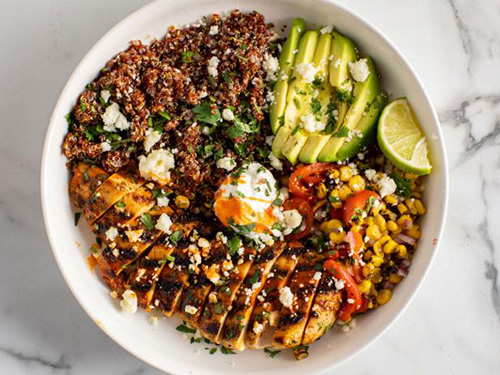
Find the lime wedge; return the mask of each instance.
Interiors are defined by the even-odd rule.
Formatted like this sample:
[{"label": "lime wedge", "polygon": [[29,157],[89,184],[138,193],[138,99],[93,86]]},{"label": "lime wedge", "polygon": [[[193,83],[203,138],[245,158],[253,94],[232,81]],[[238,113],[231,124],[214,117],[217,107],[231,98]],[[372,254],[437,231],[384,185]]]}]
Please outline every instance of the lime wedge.
[{"label": "lime wedge", "polygon": [[421,130],[419,123],[406,98],[401,98],[393,101],[384,108],[379,121],[377,137],[378,143],[384,155],[397,167],[405,172],[420,175],[430,174],[432,168],[428,156],[428,149],[426,137]]}]

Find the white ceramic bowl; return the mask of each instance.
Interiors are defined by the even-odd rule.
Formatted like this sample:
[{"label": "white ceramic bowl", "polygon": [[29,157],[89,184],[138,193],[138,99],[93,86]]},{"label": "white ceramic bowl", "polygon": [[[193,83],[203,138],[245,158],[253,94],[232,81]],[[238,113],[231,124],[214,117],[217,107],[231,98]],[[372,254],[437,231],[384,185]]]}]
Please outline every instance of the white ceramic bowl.
[{"label": "white ceramic bowl", "polygon": [[[437,244],[444,224],[447,202],[447,163],[438,119],[427,94],[407,61],[380,32],[352,11],[326,0],[249,0],[241,1],[219,0],[194,0],[170,1],[166,0],[151,3],[125,19],[106,34],[87,54],[75,70],[65,87],[55,107],[46,137],[42,163],[41,190],[45,224],[55,258],[67,283],[81,305],[99,327],[124,348],[151,365],[173,374],[275,374],[277,370],[288,375],[320,373],[330,369],[364,349],[384,332],[402,312],[413,297],[428,271],[437,250]],[[436,135],[438,139],[430,141],[430,151],[434,168],[426,183],[425,201],[428,211],[422,222],[422,237],[408,277],[397,287],[390,303],[357,319],[357,327],[348,333],[336,332],[327,335],[311,347],[311,355],[307,360],[298,362],[289,355],[282,354],[272,360],[260,351],[249,351],[235,355],[208,355],[201,345],[190,345],[174,327],[180,322],[176,319],[163,319],[154,331],[142,311],[132,316],[121,313],[116,302],[109,297],[108,289],[98,277],[90,272],[86,261],[93,238],[83,219],[75,228],[73,211],[67,195],[68,175],[60,146],[68,128],[64,118],[87,83],[94,79],[103,65],[116,54],[125,49],[130,40],[139,39],[147,42],[151,36],[162,38],[169,25],[182,25],[194,22],[204,15],[224,12],[238,7],[243,11],[257,10],[279,28],[297,16],[303,17],[309,24],[334,25],[353,40],[365,52],[373,56],[383,79],[383,85],[393,98],[400,96],[408,97],[428,136]],[[201,352],[195,356],[196,348]]]}]

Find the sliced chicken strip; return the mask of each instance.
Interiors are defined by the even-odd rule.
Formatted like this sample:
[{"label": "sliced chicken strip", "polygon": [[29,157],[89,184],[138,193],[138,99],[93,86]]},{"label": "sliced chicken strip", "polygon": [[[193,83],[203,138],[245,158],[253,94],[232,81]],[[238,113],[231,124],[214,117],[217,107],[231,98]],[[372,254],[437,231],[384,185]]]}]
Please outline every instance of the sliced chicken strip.
[{"label": "sliced chicken strip", "polygon": [[301,344],[304,345],[308,345],[317,340],[322,336],[335,324],[342,299],[342,293],[336,289],[334,277],[329,272],[324,272],[310,312],[309,317]]},{"label": "sliced chicken strip", "polygon": [[217,267],[221,265],[226,258],[228,253],[227,247],[219,241],[217,241],[210,245],[210,252],[203,262],[204,266],[202,270],[192,275],[190,279],[190,285],[184,289],[180,305],[179,306],[179,313],[183,320],[196,327],[202,313],[205,302],[214,285],[220,279],[215,279],[208,271],[211,267],[213,265]]},{"label": "sliced chicken strip", "polygon": [[280,300],[283,305],[281,309],[277,327],[273,337],[273,347],[278,349],[294,347],[301,343],[303,334],[307,323],[309,314],[317,288],[321,279],[322,262],[325,258],[315,251],[308,250],[300,260],[290,280],[289,286],[280,289]]},{"label": "sliced chicken strip", "polygon": [[299,242],[295,241],[288,244],[287,247],[276,261],[268,275],[268,277],[255,302],[255,306],[247,325],[249,328],[246,332],[245,342],[247,347],[253,349],[263,348],[272,344],[272,336],[278,320],[281,304],[279,301],[279,289],[287,285],[288,281],[300,258],[305,249]]},{"label": "sliced chicken strip", "polygon": [[80,209],[83,209],[94,193],[97,188],[109,177],[109,174],[100,168],[86,163],[80,162],[72,171],[73,174],[69,184],[69,193],[71,202]]},{"label": "sliced chicken strip", "polygon": [[221,337],[223,346],[240,351],[245,350],[245,334],[247,330],[248,324],[257,296],[265,284],[269,273],[276,260],[284,250],[286,246],[286,242],[279,242],[263,249],[258,253],[243,283],[238,291],[237,296],[232,305],[232,307],[224,324]]},{"label": "sliced chicken strip", "polygon": [[256,254],[255,249],[250,248],[246,248],[243,255],[235,266],[229,272],[227,278],[218,284],[212,293],[214,293],[214,298],[210,298],[205,305],[203,312],[198,323],[198,328],[201,334],[213,342],[220,343],[221,339],[220,334],[226,318],[231,307],[237,291],[245,278],[252,264]]}]

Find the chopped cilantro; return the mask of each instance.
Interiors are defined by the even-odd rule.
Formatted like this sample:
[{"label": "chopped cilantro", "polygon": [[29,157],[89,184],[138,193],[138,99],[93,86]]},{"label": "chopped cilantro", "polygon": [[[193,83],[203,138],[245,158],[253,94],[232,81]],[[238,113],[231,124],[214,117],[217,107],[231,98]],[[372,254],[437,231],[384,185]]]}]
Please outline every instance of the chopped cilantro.
[{"label": "chopped cilantro", "polygon": [[126,204],[122,201],[120,201],[116,203],[116,205],[117,207],[122,208],[126,206]]},{"label": "chopped cilantro", "polygon": [[177,330],[184,333],[188,333],[192,334],[196,333],[196,329],[190,327],[184,324],[180,324],[182,325],[177,326],[176,329]]},{"label": "chopped cilantro", "polygon": [[343,126],[343,127],[336,131],[332,134],[333,137],[344,138],[348,136],[349,134],[349,128],[345,126]]},{"label": "chopped cilantro", "polygon": [[265,353],[269,354],[270,359],[271,358],[274,358],[276,356],[280,353],[282,352],[279,350],[274,350],[267,348],[265,348],[264,351]]},{"label": "chopped cilantro", "polygon": [[152,230],[155,226],[155,221],[150,214],[146,213],[140,219],[140,220],[148,230]]},{"label": "chopped cilantro", "polygon": [[241,239],[236,235],[229,239],[228,241],[229,253],[232,255],[236,253],[241,246]]},{"label": "chopped cilantro", "polygon": [[411,198],[411,181],[408,179],[403,177],[396,173],[393,173],[388,176],[393,179],[396,184],[396,193],[401,196],[403,196],[407,198]]},{"label": "chopped cilantro", "polygon": [[295,135],[300,129],[300,127],[301,126],[297,125],[292,132],[291,135]]},{"label": "chopped cilantro", "polygon": [[182,57],[181,58],[182,62],[189,63],[193,62],[194,60],[193,61],[194,52],[190,51],[187,51],[182,53]]},{"label": "chopped cilantro", "polygon": [[195,115],[196,120],[200,122],[207,123],[211,125],[216,125],[220,121],[221,117],[219,110],[216,106],[212,110],[212,106],[209,102],[205,102],[201,104],[196,106],[192,110]]},{"label": "chopped cilantro", "polygon": [[82,213],[80,212],[75,212],[74,217],[74,225],[77,226]]},{"label": "chopped cilantro", "polygon": [[176,230],[178,231],[173,232],[171,236],[169,238],[172,243],[176,244],[181,240],[183,236],[181,231],[180,230]]},{"label": "chopped cilantro", "polygon": [[237,354],[234,351],[223,346],[221,346],[220,349],[221,353],[224,354]]}]

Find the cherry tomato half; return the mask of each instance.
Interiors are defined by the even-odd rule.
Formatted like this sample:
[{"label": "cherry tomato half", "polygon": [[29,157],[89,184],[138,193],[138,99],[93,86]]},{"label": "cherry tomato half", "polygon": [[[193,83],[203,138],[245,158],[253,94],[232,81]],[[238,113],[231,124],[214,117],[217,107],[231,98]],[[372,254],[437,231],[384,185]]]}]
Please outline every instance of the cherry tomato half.
[{"label": "cherry tomato half", "polygon": [[338,316],[342,321],[346,322],[350,320],[352,314],[361,308],[362,300],[358,286],[350,274],[344,269],[340,263],[332,259],[330,259],[324,262],[324,268],[333,275],[336,279],[344,281],[344,288],[346,292],[346,298],[339,312]]},{"label": "cherry tomato half", "polygon": [[354,277],[357,283],[361,283],[363,279],[360,254],[360,250],[364,243],[362,236],[357,230],[351,230],[346,234],[346,239],[352,252],[352,256],[355,262],[352,267]]},{"label": "cherry tomato half", "polygon": [[288,235],[289,239],[297,240],[306,236],[310,233],[311,229],[313,223],[314,215],[313,211],[310,205],[306,200],[299,198],[293,198],[285,201],[283,205],[284,210],[289,210],[296,209],[300,213],[303,218],[303,222],[302,225],[304,228],[298,232]]},{"label": "cherry tomato half", "polygon": [[353,217],[357,216],[359,211],[363,211],[366,209],[371,197],[372,197],[376,200],[381,200],[380,196],[375,192],[368,190],[363,190],[348,198],[346,200],[343,207],[343,219],[345,224],[351,226]]},{"label": "cherry tomato half", "polygon": [[325,174],[328,170],[336,167],[336,165],[329,163],[315,163],[315,164],[299,166],[290,177],[289,182],[289,188],[291,193],[297,197],[312,201],[314,198],[314,189],[311,185],[317,184],[325,179]]}]

